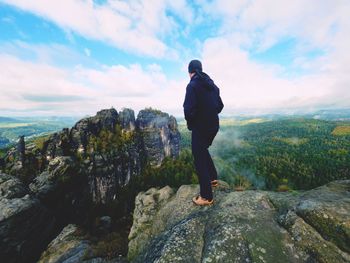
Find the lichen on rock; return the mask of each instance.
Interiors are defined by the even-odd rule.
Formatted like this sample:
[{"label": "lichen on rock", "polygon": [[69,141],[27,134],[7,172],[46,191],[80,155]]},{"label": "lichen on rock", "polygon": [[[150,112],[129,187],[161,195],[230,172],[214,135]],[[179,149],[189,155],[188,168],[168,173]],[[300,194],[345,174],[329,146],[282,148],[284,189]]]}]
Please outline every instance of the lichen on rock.
[{"label": "lichen on rock", "polygon": [[91,249],[88,241],[79,236],[78,231],[78,226],[70,224],[66,226],[56,238],[50,242],[47,249],[41,256],[38,262],[42,263],[47,262],[53,263],[60,262],[82,262],[87,255],[89,255]]},{"label": "lichen on rock", "polygon": [[215,205],[208,207],[198,207],[191,203],[191,198],[200,192],[198,185],[189,185],[181,186],[175,194],[170,194],[162,201],[158,201],[155,197],[165,189],[151,189],[138,195],[135,201],[134,222],[129,237],[129,251],[128,258],[133,262],[350,262],[350,256],[348,252],[348,239],[350,216],[350,198],[349,194],[350,180],[346,181],[337,181],[310,191],[294,194],[252,190],[240,192],[236,192],[226,187],[217,188],[214,193]]},{"label": "lichen on rock", "polygon": [[52,238],[55,220],[53,216],[36,198],[31,196],[27,188],[16,178],[12,176],[4,174],[0,174],[0,253],[2,262],[29,262],[35,259],[40,253],[43,248],[42,246]]}]

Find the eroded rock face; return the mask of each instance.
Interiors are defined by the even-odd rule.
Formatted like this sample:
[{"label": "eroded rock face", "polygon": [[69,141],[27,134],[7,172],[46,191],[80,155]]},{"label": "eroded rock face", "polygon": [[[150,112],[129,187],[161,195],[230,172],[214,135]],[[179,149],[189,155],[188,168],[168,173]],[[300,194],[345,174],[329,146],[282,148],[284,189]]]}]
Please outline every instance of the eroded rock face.
[{"label": "eroded rock face", "polygon": [[174,157],[179,154],[180,135],[177,127],[177,123],[174,117],[162,112],[154,110],[143,110],[138,113],[136,124],[142,134],[145,153],[149,161],[153,165],[160,165],[163,159],[167,156]]},{"label": "eroded rock face", "polygon": [[[199,192],[199,187],[195,185],[186,185],[179,188],[176,194],[166,188],[160,189],[151,189],[138,195],[135,201],[134,222],[129,237],[129,259],[134,262],[350,262],[349,248],[350,218],[350,180],[334,182],[307,192],[297,194],[260,191],[253,191],[235,192],[227,187],[222,187],[214,191],[215,204],[210,207],[196,207],[190,199]],[[165,192],[164,198],[159,198]]]},{"label": "eroded rock face", "polygon": [[17,178],[16,177],[5,174],[0,173],[0,197],[3,198],[10,199],[23,197],[24,195],[28,193],[26,188],[21,181]]},{"label": "eroded rock face", "polygon": [[91,117],[85,118],[77,122],[70,132],[70,136],[71,140],[70,145],[74,147],[73,151],[78,149],[82,153],[86,153],[88,150],[88,145],[90,140],[92,136],[98,137],[102,130],[109,131],[113,133],[115,131],[115,127],[119,121],[118,116],[118,112],[112,108],[113,109],[99,111],[95,116]]},{"label": "eroded rock face", "polygon": [[[156,219],[157,209],[173,195],[174,193],[173,189],[167,186],[159,190],[155,188],[150,189],[144,193],[142,192],[138,194],[135,200],[134,220],[133,225],[129,234],[129,254],[136,254],[139,252],[139,248],[145,246],[149,240],[149,237],[153,235],[155,231],[150,228],[143,227],[148,224],[153,224]],[[164,228],[163,222],[158,222],[161,224],[156,227],[160,229]]]},{"label": "eroded rock face", "polygon": [[[141,112],[142,119],[135,120],[134,112],[128,108],[119,113],[115,109],[101,110],[95,116],[82,119],[70,129],[67,128],[50,136],[39,143],[24,144],[24,140],[20,141],[19,150],[13,149],[6,155],[3,166],[5,170],[23,180],[24,184],[14,177],[6,175],[0,175],[0,260],[12,256],[11,262],[30,262],[37,258],[39,254],[59,230],[64,226],[71,223],[89,224],[89,219],[85,216],[94,213],[93,209],[102,204],[113,205],[125,186],[135,177],[140,175],[142,169],[151,161],[156,165],[160,164],[165,157],[175,157],[179,152],[179,135],[175,119],[167,114],[150,110],[145,110]],[[74,246],[72,259],[78,258],[81,245],[85,246],[86,242]],[[158,138],[149,144],[148,138]],[[96,258],[92,262],[103,262]],[[125,202],[125,212],[129,204]],[[143,136],[145,131],[148,136]],[[100,230],[101,233],[109,232]]]},{"label": "eroded rock face", "polygon": [[[179,153],[179,146],[180,136],[175,118],[165,113],[150,109],[142,110],[135,121],[134,111],[130,109],[124,109],[118,113],[114,108],[100,111],[95,116],[85,118],[79,121],[70,129],[66,128],[60,132],[53,134],[42,143],[42,149],[34,149],[35,153],[28,150],[34,145],[27,145],[24,152],[24,140],[20,142],[22,156],[26,163],[18,161],[20,154],[16,152],[10,154],[11,158],[7,158],[5,165],[11,173],[16,175],[21,174],[30,182],[36,177],[31,187],[36,194],[41,194],[45,189],[53,189],[56,181],[49,170],[51,163],[60,158],[71,158],[75,166],[79,165],[79,173],[85,175],[87,183],[83,182],[81,186],[86,188],[90,193],[91,198],[95,204],[107,204],[118,197],[118,189],[128,184],[132,178],[140,175],[142,169],[146,164],[160,165],[165,157],[176,157]],[[30,176],[24,175],[30,171]]]},{"label": "eroded rock face", "polygon": [[81,262],[88,257],[91,251],[90,243],[79,235],[79,228],[75,225],[71,224],[66,226],[56,238],[49,244],[47,249],[41,256],[39,262],[44,263],[44,262],[48,263],[69,262]]},{"label": "eroded rock face", "polygon": [[52,237],[55,221],[54,217],[45,207],[40,204],[39,200],[31,196],[27,188],[15,177],[4,174],[0,174],[0,257],[2,262],[32,262],[40,253],[46,244]]},{"label": "eroded rock face", "polygon": [[87,263],[126,263],[127,261],[124,257],[106,258],[96,256],[96,254],[99,254],[98,247],[89,238],[83,230],[79,226],[72,224],[65,226],[59,235],[55,239],[51,241],[46,250],[42,253],[38,263],[78,263],[82,262]]},{"label": "eroded rock face", "polygon": [[[342,181],[336,181],[306,192],[297,197],[292,196],[285,200],[282,200],[271,193],[271,199],[282,211],[279,216],[278,221],[287,229],[298,245],[312,251],[313,250],[318,251],[314,255],[317,260],[322,262],[322,258],[327,258],[331,262],[342,262],[339,255],[343,255],[349,262],[350,244],[350,180],[344,180]],[[294,206],[285,202],[286,200],[291,200]]]},{"label": "eroded rock face", "polygon": [[25,147],[24,136],[20,136],[17,144],[17,150],[18,158],[22,165],[24,163],[25,159]]},{"label": "eroded rock face", "polygon": [[125,108],[119,113],[119,117],[122,128],[123,129],[128,131],[132,131],[135,130],[136,127],[134,110]]},{"label": "eroded rock face", "polygon": [[72,220],[76,221],[79,220],[83,220],[88,206],[90,202],[88,187],[88,180],[82,173],[76,160],[68,156],[59,156],[50,161],[46,170],[36,177],[35,177],[33,181],[29,186],[32,194],[39,199],[41,203],[51,210],[57,219],[64,225]]}]

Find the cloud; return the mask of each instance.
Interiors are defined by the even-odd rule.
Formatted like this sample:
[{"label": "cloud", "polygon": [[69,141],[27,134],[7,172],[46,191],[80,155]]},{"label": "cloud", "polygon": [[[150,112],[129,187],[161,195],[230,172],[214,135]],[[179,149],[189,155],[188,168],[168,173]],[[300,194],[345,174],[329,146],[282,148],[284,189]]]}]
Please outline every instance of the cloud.
[{"label": "cloud", "polygon": [[[348,51],[350,44],[350,21],[347,16],[350,12],[350,1],[335,1],[277,1],[269,0],[253,1],[243,0],[239,1],[217,0],[212,1],[198,0],[203,8],[203,13],[211,20],[219,19],[223,22],[216,36],[205,40],[202,48],[202,58],[207,71],[212,74],[222,88],[222,93],[227,106],[231,108],[289,109],[327,107],[350,107],[350,95],[348,91],[350,83],[350,77],[347,73],[350,62],[350,56]],[[273,61],[257,62],[252,58],[251,53],[262,53],[286,39],[293,39],[295,43],[293,47],[293,60],[290,66],[273,64]],[[319,56],[309,57],[308,52],[319,51]],[[295,74],[290,77],[292,71],[304,71],[304,74]]]},{"label": "cloud", "polygon": [[221,89],[221,93],[226,107],[225,112],[228,113],[233,109],[242,109],[246,108],[257,109],[281,109],[292,108],[296,109],[301,108],[306,109],[311,108],[336,106],[341,107],[350,107],[350,95],[347,91],[350,81],[349,75],[338,73],[342,72],[329,70],[325,72],[318,71],[315,73],[297,77],[298,78],[283,78],[283,68],[272,65],[261,64],[251,60],[247,52],[231,45],[230,41],[224,38],[214,38],[206,41],[203,48],[203,54],[202,58],[205,69],[210,73]]},{"label": "cloud", "polygon": [[167,57],[176,58],[176,51],[169,47],[161,38],[172,32],[172,30],[176,27],[176,23],[168,11],[172,12],[185,21],[190,22],[192,18],[191,8],[187,7],[184,12],[180,12],[186,5],[186,1],[174,1],[160,0],[150,1],[144,0],[124,1],[107,1],[102,4],[97,4],[93,1],[75,0],[49,1],[41,0],[3,0],[5,3],[35,14],[55,23],[67,31],[73,31],[87,38],[99,40],[107,43],[123,50],[133,53],[161,58],[167,56]]},{"label": "cloud", "polygon": [[49,95],[42,95],[28,94],[24,94],[23,93],[22,98],[27,101],[38,102],[44,102],[48,103],[55,102],[82,102],[87,99],[86,98],[82,96],[72,95],[53,95],[55,96]]},{"label": "cloud", "polygon": [[16,40],[9,42],[4,42],[0,44],[0,54],[9,55],[16,57],[20,59],[30,61],[34,61],[38,62],[42,64],[66,66],[66,67],[73,66],[80,64],[96,65],[98,62],[92,59],[87,56],[81,54],[62,44],[51,43],[45,44],[30,44],[23,41]]},{"label": "cloud", "polygon": [[263,51],[271,47],[285,37],[296,37],[299,43],[323,48],[330,44],[335,35],[345,30],[349,30],[348,26],[349,24],[347,17],[350,10],[350,5],[349,1],[343,0],[332,1],[326,0],[311,0],[306,2],[302,0],[288,1],[261,0],[257,1],[243,0],[232,1],[227,0],[202,1],[204,13],[212,19],[219,18],[223,21],[220,31],[221,35],[235,34],[241,36],[240,44],[248,45]]},{"label": "cloud", "polygon": [[[259,1],[239,0],[196,0],[192,6],[186,1],[157,0],[153,1],[107,1],[103,4],[96,4],[92,1],[64,1],[59,3],[44,1],[28,1],[12,0],[10,4],[43,17],[57,24],[69,34],[76,33],[90,39],[97,39],[129,52],[142,55],[143,67],[139,63],[106,65],[94,60],[98,58],[98,51],[94,49],[93,58],[87,46],[80,47],[81,55],[63,45],[51,44],[40,44],[32,45],[19,41],[0,45],[0,66],[1,108],[31,113],[39,112],[43,114],[92,114],[101,108],[116,107],[131,107],[137,110],[150,106],[182,116],[182,105],[187,79],[186,70],[188,61],[164,62],[167,55],[176,56],[175,46],[181,58],[197,56],[202,60],[204,68],[219,86],[225,105],[224,114],[243,109],[255,109],[272,110],[283,109],[306,110],[320,108],[350,107],[350,102],[348,65],[350,65],[350,21],[348,17],[350,10],[350,1],[281,1],[263,0]],[[293,44],[290,65],[280,65],[272,61],[256,61],[251,53],[264,53],[287,39],[293,39]],[[172,80],[170,72],[176,67],[184,73],[183,78]],[[182,48],[178,41],[185,34],[193,45]],[[156,63],[151,59],[145,60],[143,55],[164,58]],[[320,52],[315,56],[308,55],[315,51]],[[304,74],[291,74],[294,70]]]},{"label": "cloud", "polygon": [[102,108],[114,107],[118,109],[129,107],[139,110],[146,107],[156,107],[163,110],[174,109],[182,110],[181,106],[185,83],[169,80],[163,72],[159,65],[153,64],[143,67],[137,64],[127,66],[121,65],[115,65],[111,66],[103,65],[98,68],[90,68],[79,66],[65,69],[43,63],[23,60],[11,55],[0,54],[0,66],[3,70],[0,75],[1,99],[0,114],[33,115],[78,115],[93,114]]},{"label": "cloud", "polygon": [[[181,116],[185,88],[189,79],[185,77],[178,80],[169,78],[160,65],[154,63],[144,66],[138,64],[126,65],[97,65],[90,67],[79,65],[62,68],[50,64],[53,60],[50,55],[56,56],[61,49],[52,45],[42,49],[47,56],[40,55],[40,48],[33,46],[29,49],[38,51],[36,62],[16,57],[14,50],[12,55],[0,54],[0,66],[3,70],[0,76],[0,85],[1,89],[0,98],[1,103],[0,114],[6,114],[11,108],[13,114],[20,115],[78,115],[93,114],[100,109],[112,107],[119,109],[129,107],[139,110],[146,107],[154,107]],[[224,114],[228,114],[241,109],[310,109],[320,107],[349,107],[350,98],[347,91],[350,80],[346,72],[335,66],[333,71],[328,70],[291,79],[287,79],[280,76],[284,69],[273,65],[267,65],[256,63],[249,58],[248,52],[232,46],[229,40],[221,37],[209,39],[204,43],[201,57],[205,71],[211,75],[221,90],[221,94],[225,104]],[[322,58],[324,66],[330,57]]]}]

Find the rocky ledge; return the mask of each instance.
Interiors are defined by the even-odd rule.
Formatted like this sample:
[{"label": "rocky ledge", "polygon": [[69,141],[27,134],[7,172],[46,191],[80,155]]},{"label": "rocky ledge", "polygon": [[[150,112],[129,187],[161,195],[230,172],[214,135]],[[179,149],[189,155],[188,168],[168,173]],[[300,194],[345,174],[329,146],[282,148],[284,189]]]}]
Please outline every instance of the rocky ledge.
[{"label": "rocky ledge", "polygon": [[52,214],[41,204],[39,200],[29,194],[29,191],[23,183],[16,178],[12,176],[0,173],[0,248],[1,262],[32,262],[39,253],[45,248],[44,244],[53,237],[55,220]]},{"label": "rocky ledge", "polygon": [[[113,108],[100,111],[94,116],[81,119],[71,128],[27,142],[21,136],[17,148],[12,148],[0,162],[0,262],[36,262],[42,254],[41,262],[78,262],[89,260],[93,262],[106,262],[118,255],[125,255],[127,242],[127,229],[119,228],[120,224],[129,228],[127,220],[129,216],[136,191],[137,183],[142,180],[143,169],[161,165],[164,159],[177,157],[180,149],[180,136],[175,118],[163,112],[149,108],[139,112],[136,120],[132,109],[124,109],[118,112]],[[100,223],[107,220],[110,227],[100,232]],[[75,234],[84,231],[85,235]],[[116,258],[119,262],[124,259]],[[43,253],[49,243],[47,250]]]},{"label": "rocky ledge", "polygon": [[111,202],[119,195],[118,188],[124,187],[129,184],[131,180],[140,175],[145,166],[159,166],[166,157],[176,158],[179,154],[180,148],[180,134],[178,130],[176,120],[172,115],[150,108],[139,111],[136,120],[132,109],[124,109],[119,112],[113,108],[99,111],[95,116],[83,118],[70,129],[66,128],[61,131],[46,137],[39,138],[26,145],[23,136],[20,138],[17,149],[13,148],[9,151],[0,165],[0,170],[21,179],[28,185],[34,183],[40,185],[39,190],[45,190],[43,185],[47,178],[56,176],[50,176],[50,167],[62,162],[59,158],[72,159],[68,162],[78,167],[85,180],[92,199],[95,204],[107,204]]},{"label": "rocky ledge", "polygon": [[209,207],[197,207],[191,202],[191,198],[197,194],[199,190],[198,185],[185,185],[180,187],[176,193],[169,187],[158,189],[152,188],[145,192],[140,192],[136,198],[133,224],[129,237],[129,260],[133,262],[272,262],[350,262],[350,180],[333,182],[321,187],[308,191],[303,192],[281,193],[255,190],[239,192],[233,191],[223,181],[214,194],[215,204]]}]

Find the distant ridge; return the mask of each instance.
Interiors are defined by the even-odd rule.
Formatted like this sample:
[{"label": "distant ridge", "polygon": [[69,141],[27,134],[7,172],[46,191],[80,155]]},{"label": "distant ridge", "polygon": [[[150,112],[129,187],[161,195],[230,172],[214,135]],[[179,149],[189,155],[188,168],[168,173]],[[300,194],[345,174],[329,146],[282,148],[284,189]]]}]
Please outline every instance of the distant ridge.
[{"label": "distant ridge", "polygon": [[0,115],[0,123],[5,122],[21,122],[18,120],[13,118],[5,117],[1,117]]}]

